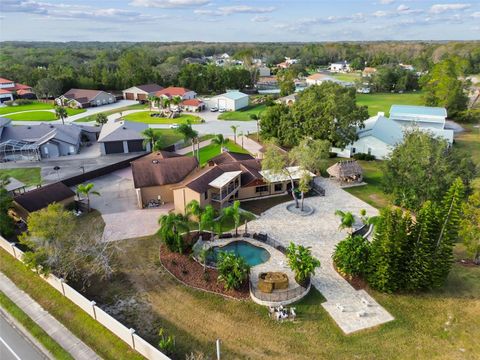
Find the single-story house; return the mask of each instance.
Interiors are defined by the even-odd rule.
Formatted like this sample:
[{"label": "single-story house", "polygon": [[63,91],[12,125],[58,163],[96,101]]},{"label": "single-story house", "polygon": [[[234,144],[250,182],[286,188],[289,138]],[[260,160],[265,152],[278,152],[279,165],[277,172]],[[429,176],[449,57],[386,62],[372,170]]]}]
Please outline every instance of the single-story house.
[{"label": "single-story house", "polygon": [[85,108],[99,106],[109,104],[116,102],[116,97],[112,94],[101,90],[79,89],[70,89],[69,91],[54,100],[59,105],[66,105],[73,108]]},{"label": "single-story house", "polygon": [[279,104],[284,104],[288,106],[289,106],[293,105],[296,101],[298,96],[297,94],[292,94],[276,99],[275,102]]},{"label": "single-story house", "polygon": [[179,105],[182,107],[184,111],[193,112],[199,112],[205,110],[205,106],[206,106],[204,102],[198,99],[189,99],[187,100],[183,100],[181,104]]},{"label": "single-story house", "polygon": [[397,145],[403,141],[404,132],[409,129],[416,128],[429,133],[436,137],[444,139],[451,145],[453,142],[453,130],[445,129],[446,110],[442,108],[419,106],[392,105],[390,112],[390,118],[385,117],[384,113],[380,112],[375,116],[368,119],[364,122],[364,128],[357,128],[357,140],[343,149],[335,148],[331,150],[342,157],[350,157],[357,153],[362,153],[374,155],[378,159],[384,159],[393,149]]},{"label": "single-story house", "polygon": [[172,188],[177,186],[183,181],[187,179],[198,167],[198,162],[196,158],[192,157],[179,155],[173,152],[161,151],[157,151],[131,162],[131,166],[134,184],[137,195],[138,205],[141,209],[153,201],[164,202],[173,202],[173,192]]},{"label": "single-story house", "polygon": [[0,157],[4,159],[11,160],[28,159],[39,160],[42,158],[56,158],[56,157],[76,154],[79,152],[83,136],[88,136],[85,130],[75,124],[42,123],[35,125],[20,125],[12,126],[9,118],[8,121],[0,121]]},{"label": "single-story house", "polygon": [[347,72],[351,71],[351,70],[350,66],[346,60],[343,61],[330,64],[329,69],[332,72]]},{"label": "single-story house", "polygon": [[370,77],[377,72],[377,69],[373,67],[365,67],[362,72],[362,76],[365,77]]},{"label": "single-story house", "polygon": [[224,109],[228,111],[235,111],[247,107],[249,104],[249,97],[248,95],[236,90],[232,90],[220,95],[214,96],[208,100],[209,107],[216,107],[220,109]]},{"label": "single-story house", "polygon": [[29,85],[20,84],[8,79],[0,78],[0,103],[7,101],[11,101],[17,98],[22,98],[35,99],[36,97],[32,89]]},{"label": "single-story house", "polygon": [[98,142],[100,143],[100,150],[102,155],[137,152],[150,151],[150,144],[147,144],[144,149],[143,144],[144,139],[142,132],[148,128],[148,124],[125,121],[119,121],[112,123],[107,123],[103,125],[98,138]]},{"label": "single-story house", "polygon": [[27,192],[13,198],[13,208],[14,212],[17,216],[27,222],[28,215],[31,213],[42,209],[53,203],[62,203],[65,207],[74,202],[75,192],[61,182],[57,182]]},{"label": "single-story house", "polygon": [[271,71],[269,67],[265,66],[260,66],[259,65],[258,70],[259,77],[267,77],[271,75]]},{"label": "single-story house", "polygon": [[179,97],[183,100],[193,99],[196,98],[197,94],[196,92],[182,87],[168,87],[156,92],[155,95],[159,97],[166,97],[170,99],[174,97]]},{"label": "single-story house", "polygon": [[[193,200],[197,200],[202,207],[210,204],[218,208],[222,207],[232,200],[244,201],[260,197],[284,194],[291,188],[290,176],[273,176],[261,170],[261,161],[248,154],[229,152],[225,152],[211,159],[203,169],[198,169],[198,161],[192,157],[182,156],[166,152],[158,152],[133,161],[131,166],[133,175],[134,183],[137,193],[139,207],[143,207],[153,202],[173,202],[177,212],[184,213],[187,204]],[[296,184],[303,173],[298,167],[289,168]]]},{"label": "single-story house", "polygon": [[124,99],[128,100],[147,101],[148,96],[156,95],[154,94],[164,88],[159,85],[155,84],[146,84],[144,85],[140,85],[131,87],[122,91]]}]

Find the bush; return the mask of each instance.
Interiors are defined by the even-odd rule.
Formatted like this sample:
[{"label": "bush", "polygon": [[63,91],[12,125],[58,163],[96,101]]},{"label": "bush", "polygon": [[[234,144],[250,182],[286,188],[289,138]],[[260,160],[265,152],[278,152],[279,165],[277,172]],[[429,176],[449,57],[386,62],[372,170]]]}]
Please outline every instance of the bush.
[{"label": "bush", "polygon": [[375,160],[375,156],[370,154],[360,153],[358,153],[353,155],[353,158],[356,160],[372,161]]},{"label": "bush", "polygon": [[248,278],[250,267],[246,262],[244,258],[236,256],[233,252],[221,252],[218,254],[217,267],[219,274],[218,281],[223,282],[225,290],[236,289],[240,288],[241,286]]},{"label": "bush", "polygon": [[368,266],[368,260],[369,256],[370,244],[367,239],[365,239],[361,236],[353,236],[351,235],[346,238],[337,244],[334,253],[332,257],[336,267],[341,274],[352,276],[359,276],[365,274]]},{"label": "bush", "polygon": [[298,246],[291,242],[288,248],[286,256],[287,256],[289,266],[295,274],[295,278],[298,283],[302,285],[306,284],[307,280],[315,273],[315,269],[320,266],[320,261],[312,256],[310,248],[299,245]]},{"label": "bush", "polygon": [[337,153],[333,152],[329,152],[329,158],[335,158],[339,155]]},{"label": "bush", "polygon": [[35,101],[28,99],[17,99],[13,102],[17,105],[28,105],[33,103]]},{"label": "bush", "polygon": [[480,109],[470,109],[470,110],[459,112],[455,120],[459,122],[466,123],[475,123],[480,122]]}]

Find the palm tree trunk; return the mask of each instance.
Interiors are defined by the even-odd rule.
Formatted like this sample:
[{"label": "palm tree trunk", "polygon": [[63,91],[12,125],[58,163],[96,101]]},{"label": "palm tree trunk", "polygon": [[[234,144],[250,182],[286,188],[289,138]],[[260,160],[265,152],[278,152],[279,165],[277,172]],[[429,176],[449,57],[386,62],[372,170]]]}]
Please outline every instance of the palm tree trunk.
[{"label": "palm tree trunk", "polygon": [[302,191],[301,197],[302,195],[301,200],[301,210],[303,213],[304,209],[304,194]]}]

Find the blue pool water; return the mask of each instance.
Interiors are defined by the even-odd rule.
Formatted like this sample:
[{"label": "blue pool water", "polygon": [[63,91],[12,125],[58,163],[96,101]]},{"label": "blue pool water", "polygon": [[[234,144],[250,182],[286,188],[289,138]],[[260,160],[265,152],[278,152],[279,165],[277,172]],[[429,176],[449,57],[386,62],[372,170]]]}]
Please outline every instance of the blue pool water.
[{"label": "blue pool water", "polygon": [[244,241],[234,241],[222,247],[218,246],[212,247],[213,253],[208,261],[216,262],[217,257],[219,252],[231,252],[235,253],[235,255],[243,257],[250,266],[255,266],[265,262],[269,260],[270,256],[268,251],[260,247],[253,245],[248,242]]}]

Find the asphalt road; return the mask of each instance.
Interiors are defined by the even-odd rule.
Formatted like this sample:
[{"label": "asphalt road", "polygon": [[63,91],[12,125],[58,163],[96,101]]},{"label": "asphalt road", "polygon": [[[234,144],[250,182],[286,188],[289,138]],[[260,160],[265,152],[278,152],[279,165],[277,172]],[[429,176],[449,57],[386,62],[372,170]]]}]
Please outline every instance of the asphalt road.
[{"label": "asphalt road", "polygon": [[28,340],[24,336],[20,331],[11,324],[0,314],[0,360],[43,360],[48,359]]}]

